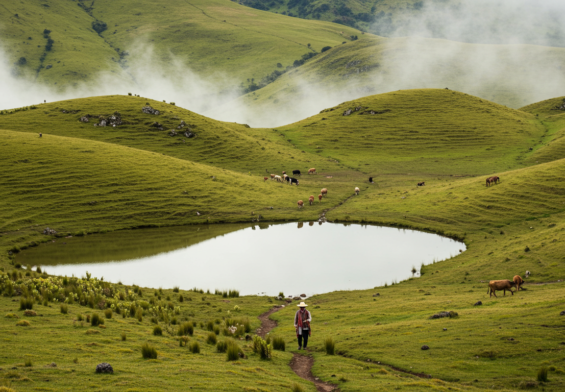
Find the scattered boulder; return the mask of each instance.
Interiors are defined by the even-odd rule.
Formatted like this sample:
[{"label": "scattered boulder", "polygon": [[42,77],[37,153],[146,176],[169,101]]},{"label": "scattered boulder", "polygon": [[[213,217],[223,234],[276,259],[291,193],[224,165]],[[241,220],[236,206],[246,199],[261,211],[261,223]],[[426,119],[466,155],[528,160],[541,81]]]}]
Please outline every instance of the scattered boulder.
[{"label": "scattered boulder", "polygon": [[101,363],[96,366],[96,373],[113,373],[113,369],[111,365],[108,363]]},{"label": "scattered boulder", "polygon": [[160,113],[161,112],[155,109],[150,106],[145,106],[142,108],[142,112],[146,114],[159,115]]},{"label": "scattered boulder", "polygon": [[48,227],[43,230],[43,234],[48,235],[53,235],[57,234],[57,231],[53,230],[55,229],[51,229]]},{"label": "scattered boulder", "polygon": [[443,331],[447,331],[447,328],[443,328]]},{"label": "scattered boulder", "polygon": [[177,135],[178,133],[173,129],[171,129],[168,134],[169,134],[169,136],[173,137]]},{"label": "scattered boulder", "polygon": [[448,317],[449,318],[453,318],[458,317],[458,314],[456,312],[452,311],[446,312],[448,311],[443,311],[445,312],[440,312],[431,316],[430,319],[436,319]]},{"label": "scattered boulder", "polygon": [[373,293],[373,297],[377,297],[381,295],[379,293],[375,293],[374,295]]},{"label": "scattered boulder", "polygon": [[565,311],[561,311],[560,314],[562,316],[564,316],[565,315]]},{"label": "scattered boulder", "polygon": [[85,116],[82,116],[79,121],[85,123],[89,122],[89,117]]},{"label": "scattered boulder", "polygon": [[285,301],[288,303],[291,303],[292,301],[292,299],[291,298],[287,298]]},{"label": "scattered boulder", "polygon": [[421,350],[429,350],[429,346],[425,345],[424,344],[421,348]]},{"label": "scattered boulder", "polygon": [[343,116],[347,116],[351,115],[352,111],[353,113],[352,109],[350,109],[346,110],[343,114]]},{"label": "scattered boulder", "polygon": [[475,303],[474,306],[478,306],[482,305],[482,301],[479,301]]},{"label": "scattered boulder", "polygon": [[189,131],[185,131],[187,132],[184,132],[184,136],[188,138],[194,138],[196,135],[193,133]]}]

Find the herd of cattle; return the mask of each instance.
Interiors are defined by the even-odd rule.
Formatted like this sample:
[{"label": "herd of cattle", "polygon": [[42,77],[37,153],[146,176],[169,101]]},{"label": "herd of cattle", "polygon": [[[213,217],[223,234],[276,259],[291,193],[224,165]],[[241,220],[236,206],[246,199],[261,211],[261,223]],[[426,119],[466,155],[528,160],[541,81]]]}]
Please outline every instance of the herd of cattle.
[{"label": "herd of cattle", "polygon": [[[521,287],[525,281],[519,275],[515,275],[512,281],[508,280],[493,280],[489,282],[489,286],[487,290],[487,294],[490,294],[490,297],[492,297],[493,293],[496,298],[496,291],[503,291],[505,296],[506,290],[510,291],[513,296],[512,287],[515,287],[518,292],[520,289],[525,290]],[[530,273],[529,271],[526,271],[526,277],[529,277]]]}]

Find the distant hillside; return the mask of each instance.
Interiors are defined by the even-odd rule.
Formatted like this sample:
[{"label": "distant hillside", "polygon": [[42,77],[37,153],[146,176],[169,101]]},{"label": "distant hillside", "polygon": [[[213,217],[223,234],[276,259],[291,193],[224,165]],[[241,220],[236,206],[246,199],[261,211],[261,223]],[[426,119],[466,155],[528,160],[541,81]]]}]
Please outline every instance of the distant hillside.
[{"label": "distant hillside", "polygon": [[471,175],[486,174],[520,167],[529,147],[534,146],[546,130],[532,115],[468,95],[444,89],[427,89],[423,90],[407,90],[360,98],[323,111],[319,114],[293,124],[277,129],[301,149],[333,158],[346,165],[373,176],[391,174]]},{"label": "distant hillside", "polygon": [[40,2],[26,0],[18,2],[5,2],[0,18],[1,43],[15,74],[26,75],[44,84],[60,88],[95,79],[101,71],[111,74],[127,73],[134,57],[142,64],[147,65],[147,56],[153,48],[152,64],[163,68],[147,70],[148,74],[165,72],[174,58],[200,75],[210,76],[219,73],[227,74],[234,87],[249,80],[262,78],[276,70],[289,66],[306,54],[320,52],[323,47],[336,45],[360,34],[358,30],[325,22],[302,20],[248,8],[228,0],[169,1],[165,3],[146,0],[137,1],[87,0],[69,1],[47,0]]}]

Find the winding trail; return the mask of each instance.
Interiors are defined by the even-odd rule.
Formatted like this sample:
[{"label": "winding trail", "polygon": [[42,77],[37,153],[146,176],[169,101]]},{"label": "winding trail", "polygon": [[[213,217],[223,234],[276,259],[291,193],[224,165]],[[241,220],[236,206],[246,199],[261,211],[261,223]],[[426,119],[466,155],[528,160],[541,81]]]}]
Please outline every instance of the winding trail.
[{"label": "winding trail", "polygon": [[[313,376],[311,369],[314,363],[314,357],[307,355],[298,354],[294,353],[289,365],[291,368],[298,376],[307,381],[314,383],[318,392],[338,392],[339,390],[335,385],[321,381],[321,380]],[[273,307],[273,308],[257,317],[261,322],[261,326],[256,330],[256,334],[263,338],[279,324],[275,321],[270,319],[269,316],[284,308],[282,307]]]}]

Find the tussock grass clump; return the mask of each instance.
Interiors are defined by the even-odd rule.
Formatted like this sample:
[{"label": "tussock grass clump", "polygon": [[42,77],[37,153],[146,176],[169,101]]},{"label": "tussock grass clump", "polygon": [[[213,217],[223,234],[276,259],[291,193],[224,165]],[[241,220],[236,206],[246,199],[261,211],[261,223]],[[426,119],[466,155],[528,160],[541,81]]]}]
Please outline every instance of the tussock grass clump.
[{"label": "tussock grass clump", "polygon": [[112,310],[108,308],[109,309],[105,309],[104,314],[106,318],[106,319],[110,319],[112,318],[112,314],[113,314]]},{"label": "tussock grass clump", "polygon": [[162,336],[162,328],[158,325],[156,325],[153,329],[153,335],[156,336]]},{"label": "tussock grass clump", "polygon": [[207,336],[206,342],[209,344],[214,345],[217,343],[217,337],[215,333],[214,332],[210,332]]},{"label": "tussock grass clump", "polygon": [[329,337],[324,340],[324,344],[325,350],[327,355],[335,355],[335,343],[331,337]]},{"label": "tussock grass clump", "polygon": [[33,308],[34,302],[33,298],[29,297],[22,297],[20,300],[20,310],[29,310]]},{"label": "tussock grass clump", "polygon": [[140,309],[139,308],[136,312],[135,316],[138,321],[141,322],[142,322],[143,318],[143,311]]},{"label": "tussock grass clump", "polygon": [[26,327],[31,325],[30,324],[29,321],[25,320],[21,320],[16,323],[16,326],[22,326]]},{"label": "tussock grass clump", "polygon": [[223,341],[218,341],[216,345],[216,349],[218,353],[225,353],[227,350],[228,344],[226,340],[221,340]]},{"label": "tussock grass clump", "polygon": [[304,389],[300,384],[294,383],[291,386],[291,388],[292,392],[304,392]]},{"label": "tussock grass clump", "polygon": [[179,292],[179,288],[180,287],[176,286],[173,288],[173,292],[178,293]]},{"label": "tussock grass clump", "polygon": [[285,351],[286,346],[284,338],[280,337],[273,337],[272,346],[274,350],[283,351]]},{"label": "tussock grass clump", "polygon": [[24,362],[25,367],[32,367],[33,365],[31,359],[25,359],[25,364]]},{"label": "tussock grass clump", "polygon": [[544,366],[545,367],[540,368],[537,373],[537,381],[540,382],[547,382],[548,380],[548,368]]},{"label": "tussock grass clump", "polygon": [[104,325],[104,320],[101,316],[96,313],[92,315],[90,319],[91,325],[94,326]]},{"label": "tussock grass clump", "polygon": [[141,347],[142,357],[145,359],[156,359],[157,357],[157,352],[155,348],[147,343],[146,343]]},{"label": "tussock grass clump", "polygon": [[126,333],[121,333],[121,339],[122,341],[126,341],[127,339]]},{"label": "tussock grass clump", "polygon": [[189,338],[188,336],[181,336],[179,339],[179,343],[180,347],[186,346],[187,342],[188,344]]},{"label": "tussock grass clump", "polygon": [[199,342],[192,342],[189,347],[190,352],[196,354],[200,353],[200,347],[198,343]]},{"label": "tussock grass clump", "polygon": [[239,359],[239,352],[240,350],[238,345],[232,340],[231,340],[227,342],[226,352],[227,354],[227,360],[230,361],[235,361]]},{"label": "tussock grass clump", "polygon": [[68,314],[68,305],[64,304],[61,304],[60,307],[60,312],[63,314]]},{"label": "tussock grass clump", "polygon": [[269,344],[259,336],[254,336],[253,339],[253,352],[259,355],[261,359],[270,359],[271,357],[272,352],[272,348],[270,344]]},{"label": "tussock grass clump", "polygon": [[213,331],[214,327],[214,322],[212,321],[208,321],[206,324],[206,329],[209,331]]},{"label": "tussock grass clump", "polygon": [[194,327],[192,322],[186,322],[179,325],[178,330],[178,335],[181,336],[187,336],[185,335],[193,336],[194,331]]}]

